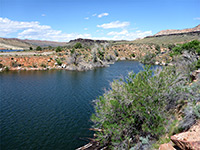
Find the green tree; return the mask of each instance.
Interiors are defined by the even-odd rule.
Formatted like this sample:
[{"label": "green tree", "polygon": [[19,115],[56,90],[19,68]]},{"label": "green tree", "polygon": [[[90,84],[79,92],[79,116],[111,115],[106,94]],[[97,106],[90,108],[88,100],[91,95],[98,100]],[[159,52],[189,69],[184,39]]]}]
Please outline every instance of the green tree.
[{"label": "green tree", "polygon": [[41,51],[43,49],[39,46],[37,46],[36,50],[39,51]]},{"label": "green tree", "polygon": [[33,48],[31,47],[28,48],[31,50],[33,50]]},{"label": "green tree", "polygon": [[75,44],[74,47],[75,49],[79,49],[82,48],[82,44],[79,42]]}]

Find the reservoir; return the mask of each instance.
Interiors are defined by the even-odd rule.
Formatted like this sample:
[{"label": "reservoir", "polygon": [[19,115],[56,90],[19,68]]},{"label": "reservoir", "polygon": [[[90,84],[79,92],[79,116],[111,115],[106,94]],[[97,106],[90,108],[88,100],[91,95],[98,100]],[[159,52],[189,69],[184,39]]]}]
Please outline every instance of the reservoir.
[{"label": "reservoir", "polygon": [[103,94],[110,87],[109,85],[114,79],[118,79],[123,76],[127,76],[128,72],[132,71],[136,73],[143,69],[143,65],[141,63],[134,61],[120,61],[106,68],[98,68],[94,70],[83,72],[60,70],[38,71],[12,71],[0,73],[0,132],[0,142],[1,150],[73,150],[87,143],[88,142],[87,138],[92,137],[93,132],[88,129],[93,125],[89,118],[94,111],[94,109],[92,101]]}]

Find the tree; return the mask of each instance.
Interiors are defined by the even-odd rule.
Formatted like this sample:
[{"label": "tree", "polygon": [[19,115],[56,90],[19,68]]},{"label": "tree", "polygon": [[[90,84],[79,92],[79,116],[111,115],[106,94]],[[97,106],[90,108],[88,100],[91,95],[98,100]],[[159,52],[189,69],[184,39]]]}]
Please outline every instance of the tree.
[{"label": "tree", "polygon": [[62,50],[62,49],[59,45],[56,49],[56,52],[61,52]]},{"label": "tree", "polygon": [[37,46],[36,50],[39,51],[41,51],[43,49],[39,46]]},{"label": "tree", "polygon": [[75,44],[74,47],[75,49],[79,49],[82,48],[82,44],[79,42]]},{"label": "tree", "polygon": [[28,49],[33,50],[33,48],[31,47]]}]

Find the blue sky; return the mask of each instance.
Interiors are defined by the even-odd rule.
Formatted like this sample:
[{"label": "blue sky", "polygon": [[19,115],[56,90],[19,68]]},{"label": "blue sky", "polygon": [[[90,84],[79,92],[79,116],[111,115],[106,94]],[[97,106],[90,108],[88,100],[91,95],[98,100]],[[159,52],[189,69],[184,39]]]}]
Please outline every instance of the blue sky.
[{"label": "blue sky", "polygon": [[0,37],[28,39],[50,40],[55,41],[68,41],[72,39],[79,38],[103,39],[110,40],[132,40],[157,33],[161,30],[168,29],[181,29],[194,27],[200,24],[200,0],[0,0]]}]

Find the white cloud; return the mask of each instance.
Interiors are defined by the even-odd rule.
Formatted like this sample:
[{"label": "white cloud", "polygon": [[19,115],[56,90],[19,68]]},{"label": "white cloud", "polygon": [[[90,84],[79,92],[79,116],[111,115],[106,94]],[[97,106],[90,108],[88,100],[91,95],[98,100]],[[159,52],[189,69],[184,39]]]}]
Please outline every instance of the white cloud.
[{"label": "white cloud", "polygon": [[40,15],[43,16],[43,17],[47,15],[45,14]]},{"label": "white cloud", "polygon": [[[72,33],[64,33],[60,30],[55,30],[50,27],[52,26],[45,25],[41,25],[39,22],[35,21],[30,22],[16,21],[11,20],[7,18],[1,18],[0,16],[0,37],[8,37],[12,33],[16,33],[16,38],[27,39],[48,40],[53,41],[67,41],[78,38],[100,39],[111,40],[133,40],[137,38],[141,38],[150,35],[152,35],[152,31],[144,31],[144,32],[139,30],[132,32],[133,31],[129,32],[129,31],[125,29],[121,29],[123,30],[119,32],[114,31],[107,33],[107,37],[103,35],[105,30],[101,29],[97,30],[96,33],[101,37],[95,37],[90,34],[84,33],[86,34]],[[98,25],[101,27],[106,29],[113,28],[122,28],[127,26],[131,23],[127,22],[122,22],[116,21],[118,22],[112,22],[105,25]],[[83,29],[86,30],[87,28]]]},{"label": "white cloud", "polygon": [[88,28],[84,28],[84,30],[88,30]]},{"label": "white cloud", "polygon": [[98,18],[102,18],[104,16],[108,16],[110,14],[108,13],[102,13],[98,15]]},{"label": "white cloud", "polygon": [[130,25],[130,24],[131,23],[127,22],[113,21],[115,22],[106,23],[101,25],[97,25],[97,27],[106,29],[117,28],[123,28]]},{"label": "white cloud", "polygon": [[124,35],[128,33],[128,31],[127,30],[123,30],[120,32],[115,32],[113,31],[106,34],[108,35]]},{"label": "white cloud", "polygon": [[196,17],[196,18],[193,19],[195,20],[200,20],[200,17]]},{"label": "white cloud", "polygon": [[64,33],[60,30],[53,30],[50,26],[44,25],[40,25],[40,23],[36,21],[34,22],[27,22],[13,21],[7,18],[0,18],[0,37],[5,37],[12,33],[17,33],[18,37],[24,39],[24,38],[31,39],[47,40],[60,41],[68,41],[72,39],[79,38],[91,38],[91,35],[89,34],[68,33]]},{"label": "white cloud", "polygon": [[92,15],[93,17],[97,15],[98,14],[94,14]]},{"label": "white cloud", "polygon": [[86,17],[83,19],[88,20],[89,20],[89,17]]},{"label": "white cloud", "polygon": [[141,32],[143,31],[138,30],[134,32],[128,32],[128,30],[123,30],[120,32],[111,32],[107,33],[107,35],[112,36],[114,36],[110,38],[113,40],[133,40],[137,38],[142,38],[146,36],[152,35],[152,31],[147,31]]}]

